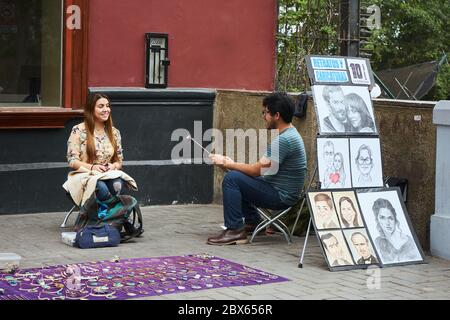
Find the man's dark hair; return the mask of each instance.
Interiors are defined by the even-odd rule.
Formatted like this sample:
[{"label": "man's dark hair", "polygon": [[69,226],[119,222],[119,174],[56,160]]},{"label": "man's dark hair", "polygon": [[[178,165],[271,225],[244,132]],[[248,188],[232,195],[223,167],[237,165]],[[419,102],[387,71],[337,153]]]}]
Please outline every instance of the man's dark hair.
[{"label": "man's dark hair", "polygon": [[322,242],[327,249],[328,249],[328,247],[326,243],[325,244],[324,240],[328,240],[332,238],[335,238],[338,244],[339,244],[339,242],[337,238],[337,237],[330,233],[325,233],[327,234],[323,234],[321,237]]},{"label": "man's dark hair", "polygon": [[267,108],[272,116],[273,116],[278,112],[283,120],[283,121],[287,123],[291,123],[294,115],[295,105],[293,99],[285,93],[277,92],[269,95],[263,101],[263,106]]}]

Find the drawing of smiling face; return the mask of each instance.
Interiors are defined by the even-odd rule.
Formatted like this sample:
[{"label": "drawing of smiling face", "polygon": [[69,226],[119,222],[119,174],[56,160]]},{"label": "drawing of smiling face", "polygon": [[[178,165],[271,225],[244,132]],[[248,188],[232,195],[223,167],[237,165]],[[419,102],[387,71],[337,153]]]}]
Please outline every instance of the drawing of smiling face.
[{"label": "drawing of smiling face", "polygon": [[325,224],[329,223],[332,219],[332,208],[329,206],[327,201],[316,201],[315,203],[316,209],[318,213],[324,224]]},{"label": "drawing of smiling face", "polygon": [[344,103],[344,95],[343,93],[339,91],[334,91],[336,92],[331,92],[329,96],[329,100],[330,110],[334,117],[342,123],[346,122],[347,116],[347,112],[346,107]]},{"label": "drawing of smiling face", "polygon": [[336,171],[340,170],[342,168],[343,164],[343,162],[341,158],[340,154],[336,154],[334,157],[334,167]]},{"label": "drawing of smiling face", "polygon": [[328,167],[331,168],[333,167],[334,155],[334,149],[333,145],[325,145],[323,151],[323,157]]},{"label": "drawing of smiling face", "polygon": [[351,106],[348,110],[348,118],[353,128],[358,128],[361,126],[361,122],[362,118],[360,113],[356,108],[352,107]]},{"label": "drawing of smiling face", "polygon": [[341,203],[340,207],[342,218],[351,226],[353,226],[354,218],[355,220],[356,213],[352,206],[352,204],[348,201],[346,200]]},{"label": "drawing of smiling face", "polygon": [[371,171],[373,167],[373,164],[371,156],[368,150],[366,149],[361,149],[358,157],[356,160],[358,168],[361,173],[365,175],[368,175]]}]

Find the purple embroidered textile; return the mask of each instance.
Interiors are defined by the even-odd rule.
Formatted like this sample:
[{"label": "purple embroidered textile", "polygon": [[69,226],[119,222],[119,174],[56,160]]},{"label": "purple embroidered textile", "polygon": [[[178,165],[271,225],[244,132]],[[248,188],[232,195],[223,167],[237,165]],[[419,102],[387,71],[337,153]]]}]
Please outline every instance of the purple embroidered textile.
[{"label": "purple embroidered textile", "polygon": [[24,270],[20,270],[12,274],[0,273],[0,300],[120,300],[178,293],[217,288],[256,285],[288,281],[288,279],[206,254],[169,257],[130,259],[123,259],[116,261],[105,261],[56,266]]}]

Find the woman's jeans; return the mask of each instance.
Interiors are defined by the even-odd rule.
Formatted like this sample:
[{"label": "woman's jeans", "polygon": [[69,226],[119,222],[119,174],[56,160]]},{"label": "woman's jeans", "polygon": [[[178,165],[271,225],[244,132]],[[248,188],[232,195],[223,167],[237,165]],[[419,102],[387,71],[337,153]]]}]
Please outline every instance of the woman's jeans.
[{"label": "woman's jeans", "polygon": [[96,190],[96,195],[98,200],[103,202],[111,198],[112,196],[119,195],[123,187],[124,181],[123,179],[119,178],[115,179],[105,180],[99,180],[97,181]]},{"label": "woman's jeans", "polygon": [[246,224],[256,224],[260,221],[260,217],[255,207],[260,207],[270,209],[279,210],[288,208],[290,206],[281,202],[278,192],[272,185],[260,177],[256,178],[248,176],[238,171],[230,171],[225,176],[222,185],[225,227],[233,230],[240,229]]}]

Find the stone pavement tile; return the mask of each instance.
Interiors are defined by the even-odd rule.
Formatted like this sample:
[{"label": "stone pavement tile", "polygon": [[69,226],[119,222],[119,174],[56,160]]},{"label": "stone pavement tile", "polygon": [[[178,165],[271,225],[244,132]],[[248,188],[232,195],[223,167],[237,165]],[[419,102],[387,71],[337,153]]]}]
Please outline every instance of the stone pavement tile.
[{"label": "stone pavement tile", "polygon": [[406,292],[413,294],[418,294],[420,295],[430,291],[425,290],[425,287],[421,286],[411,286],[409,287],[400,287],[396,290],[398,290]]},{"label": "stone pavement tile", "polygon": [[402,280],[414,282],[420,282],[429,278],[429,276],[428,276],[422,272],[413,272],[415,273],[409,272],[404,272],[398,273],[398,272],[394,274],[391,276],[401,280]]},{"label": "stone pavement tile", "polygon": [[448,274],[450,272],[450,268],[449,270],[448,266],[444,267],[442,267],[439,265],[431,265],[428,270],[423,270],[422,273],[430,277],[437,276],[444,274]]},{"label": "stone pavement tile", "polygon": [[396,290],[396,295],[398,299],[418,300],[420,299],[418,294],[415,294],[403,291],[399,289]]},{"label": "stone pavement tile", "polygon": [[288,286],[284,286],[286,287],[281,287],[273,290],[274,295],[279,295],[277,294],[295,296],[311,294],[315,292],[315,290],[298,286],[299,287]]},{"label": "stone pavement tile", "polygon": [[336,297],[336,295],[327,293],[314,293],[316,294],[309,295],[304,297],[304,300],[323,300],[332,299]]},{"label": "stone pavement tile", "polygon": [[133,300],[171,300],[170,296],[168,295],[164,295],[166,296],[155,296],[147,297],[136,299],[130,299]]},{"label": "stone pavement tile", "polygon": [[190,301],[195,300],[211,300],[211,297],[206,295],[202,295],[204,296],[199,296],[191,297],[193,296],[186,297],[188,296],[184,297],[179,297],[176,299],[174,300],[192,300]]},{"label": "stone pavement tile", "polygon": [[273,294],[274,299],[281,300],[293,300],[302,299],[302,296],[306,297],[308,295],[301,295],[295,294],[297,295],[293,295],[286,293],[278,292]]},{"label": "stone pavement tile", "polygon": [[368,278],[367,278],[363,280],[351,278],[346,278],[348,277],[344,278],[340,278],[339,280],[339,284],[342,286],[346,287],[350,287],[358,290],[361,289],[367,288]]},{"label": "stone pavement tile", "polygon": [[450,298],[450,296],[447,294],[449,293],[445,294],[439,293],[441,294],[429,294],[423,295],[422,294],[421,299],[434,300],[449,300]]},{"label": "stone pavement tile", "polygon": [[369,294],[367,295],[361,295],[362,299],[365,300],[399,300],[397,295],[387,294]]},{"label": "stone pavement tile", "polygon": [[215,293],[214,291],[211,296],[212,296],[214,300],[236,300],[236,299],[229,291],[228,293],[226,289],[215,289]]},{"label": "stone pavement tile", "polygon": [[323,291],[331,289],[329,288],[340,287],[341,285],[339,280],[332,282],[326,282],[318,284],[316,284],[313,286],[309,286],[307,287],[311,288],[315,290],[318,290]]},{"label": "stone pavement tile", "polygon": [[[153,300],[168,300],[168,301],[179,300],[181,298],[182,300],[186,300],[190,299],[183,294],[166,294],[168,295],[159,296],[158,295],[156,299]],[[150,299],[152,300],[154,299]]]},{"label": "stone pavement tile", "polygon": [[359,295],[358,295],[354,293],[346,293],[338,291],[335,294],[336,298],[339,298],[347,300],[364,300],[364,298]]},{"label": "stone pavement tile", "polygon": [[226,288],[230,295],[250,295],[259,292],[261,292],[261,289],[264,288],[266,292],[270,293],[275,291],[276,289],[276,284],[263,284],[265,285],[260,285],[242,286],[228,287]]},{"label": "stone pavement tile", "polygon": [[325,291],[327,291],[327,292],[341,296],[342,295],[349,295],[364,296],[372,292],[372,290],[368,290],[366,287],[365,290],[360,289],[358,290],[343,286],[336,287],[336,286]]},{"label": "stone pavement tile", "polygon": [[270,301],[277,300],[282,300],[280,299],[275,299],[273,295],[269,294],[265,294],[261,292],[260,293],[252,296],[244,297],[243,296],[242,300],[253,300],[268,301],[270,304]]},{"label": "stone pavement tile", "polygon": [[429,277],[424,277],[423,279],[424,281],[419,282],[421,283],[431,283],[429,284],[436,283],[441,283],[450,281],[450,276],[444,275],[439,275],[441,276]]},{"label": "stone pavement tile", "polygon": [[393,278],[392,278],[388,281],[391,283],[397,285],[398,290],[404,290],[402,291],[408,290],[408,292],[417,294],[418,293],[421,291],[414,288],[413,288],[415,285],[409,281],[405,281]]},{"label": "stone pavement tile", "polygon": [[[309,297],[310,297],[314,294],[312,293],[308,294],[302,293],[297,294],[294,298],[286,299],[282,299],[285,300],[310,300]],[[316,300],[320,300],[323,298],[318,298],[320,299],[316,299]]]},{"label": "stone pavement tile", "polygon": [[259,292],[252,294],[237,293],[233,294],[233,297],[237,300],[248,299],[246,300],[251,299],[256,295],[261,294],[260,292]]}]

